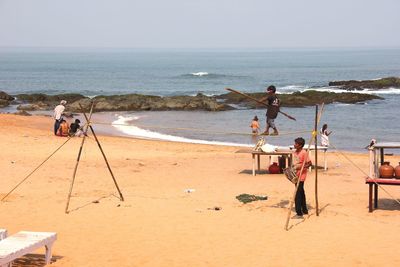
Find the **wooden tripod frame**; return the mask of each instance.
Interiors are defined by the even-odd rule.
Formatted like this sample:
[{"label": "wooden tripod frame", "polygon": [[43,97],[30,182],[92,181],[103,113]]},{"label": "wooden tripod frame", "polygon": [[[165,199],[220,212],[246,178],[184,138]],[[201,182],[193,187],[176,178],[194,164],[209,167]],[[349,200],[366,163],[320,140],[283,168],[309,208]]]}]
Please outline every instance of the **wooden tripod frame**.
[{"label": "wooden tripod frame", "polygon": [[83,147],[84,144],[87,136],[88,129],[90,128],[90,129],[101,152],[114,183],[119,194],[120,201],[124,201],[124,198],[120,190],[117,182],[112,171],[105,154],[91,124],[91,119],[93,112],[93,111],[95,104],[93,101],[90,109],[89,118],[84,111],[83,107],[79,104],[83,114],[86,120],[86,124],[83,129],[84,133],[80,148],[78,153],[77,160],[74,170],[72,179],[69,193],[65,210],[65,213],[69,213],[69,204],[76,175],[77,170],[79,163]]}]

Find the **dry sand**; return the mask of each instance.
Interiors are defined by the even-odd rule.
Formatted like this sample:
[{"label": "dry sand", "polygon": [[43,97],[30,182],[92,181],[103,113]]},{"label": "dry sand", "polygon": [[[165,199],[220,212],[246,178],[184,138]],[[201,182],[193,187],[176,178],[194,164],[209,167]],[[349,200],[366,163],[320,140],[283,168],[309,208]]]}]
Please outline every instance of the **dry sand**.
[{"label": "dry sand", "polygon": [[[319,196],[320,216],[315,216],[314,185],[314,172],[309,173],[305,188],[311,215],[304,220],[291,220],[289,232],[284,230],[288,204],[293,192],[293,185],[281,175],[251,175],[251,155],[234,153],[239,148],[99,136],[125,200],[120,201],[110,175],[93,138],[89,138],[84,147],[70,204],[70,214],[64,212],[81,138],[73,138],[9,196],[6,202],[0,203],[0,228],[7,228],[10,234],[21,230],[58,232],[58,239],[54,245],[52,266],[282,266],[400,266],[400,206],[381,190],[379,204],[381,209],[368,213],[368,188],[363,179],[364,174],[339,153],[328,153],[328,171],[319,171]],[[67,139],[52,135],[53,119],[46,117],[26,117],[2,114],[0,118],[0,166],[1,170],[0,193],[1,198]],[[43,249],[18,260],[16,266],[43,266]],[[267,195],[269,200],[242,204],[234,198],[241,193]],[[368,171],[368,154],[345,153],[347,157],[364,171]],[[387,190],[395,197],[400,198],[399,188],[387,186]],[[397,155],[388,158],[394,166],[400,159]],[[191,193],[184,192],[188,188],[196,190]]]}]

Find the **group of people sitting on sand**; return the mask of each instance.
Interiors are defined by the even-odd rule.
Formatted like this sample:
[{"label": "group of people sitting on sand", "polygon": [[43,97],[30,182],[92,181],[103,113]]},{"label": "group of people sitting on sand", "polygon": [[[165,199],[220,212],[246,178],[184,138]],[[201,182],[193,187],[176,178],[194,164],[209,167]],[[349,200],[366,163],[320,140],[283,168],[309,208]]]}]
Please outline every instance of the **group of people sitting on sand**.
[{"label": "group of people sitting on sand", "polygon": [[84,135],[83,127],[79,125],[81,124],[79,119],[75,119],[75,121],[69,125],[67,121],[63,118],[63,115],[67,101],[63,100],[61,100],[60,104],[55,107],[53,116],[55,120],[54,129],[54,134],[58,136],[69,137],[77,136],[80,137]]}]

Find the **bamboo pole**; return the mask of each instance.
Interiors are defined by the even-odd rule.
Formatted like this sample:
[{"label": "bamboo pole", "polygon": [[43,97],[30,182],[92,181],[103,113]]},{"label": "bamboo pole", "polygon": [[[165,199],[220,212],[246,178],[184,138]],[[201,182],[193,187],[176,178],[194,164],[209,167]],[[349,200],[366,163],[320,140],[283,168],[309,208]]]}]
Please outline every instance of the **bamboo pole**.
[{"label": "bamboo pole", "polygon": [[[85,112],[83,112],[83,114],[85,118],[88,122],[88,125],[92,133],[99,148],[101,152],[106,164],[109,171],[113,180],[119,195],[121,201],[124,201],[124,198],[116,180],[110,166],[106,156],[98,139],[95,133],[93,128],[89,122],[90,118],[89,116],[89,120]],[[83,109],[81,105],[80,104],[81,109]]]},{"label": "bamboo pole", "polygon": [[[318,134],[314,134],[315,150],[315,200],[316,212],[316,216],[319,216],[318,194],[318,144],[317,140]],[[318,123],[318,105],[316,105],[315,108],[316,108],[315,113],[315,123],[314,132],[317,133]]]},{"label": "bamboo pole", "polygon": [[[269,106],[268,104],[258,100],[258,99],[255,98],[239,91],[229,88],[224,88],[227,90],[234,93],[241,95],[258,103],[265,106]],[[279,110],[278,112],[282,114],[288,118],[296,121],[296,119],[288,114]]]},{"label": "bamboo pole", "polygon": [[[291,211],[293,207],[294,201],[298,188],[300,181],[300,179],[297,180],[296,186],[289,204],[287,218],[286,217],[285,229],[287,232],[291,213]],[[313,131],[308,146],[307,151],[307,155],[310,149],[313,139],[314,135],[316,135],[316,133],[317,132]],[[324,104],[322,104],[322,107],[318,115],[318,123],[322,115]],[[305,162],[306,161],[304,161],[300,170],[300,173],[302,173],[304,168]]]},{"label": "bamboo pole", "polygon": [[79,163],[83,147],[84,144],[86,139],[88,129],[93,110],[94,105],[93,101],[90,110],[89,119],[86,118],[87,122],[84,129],[84,134],[80,147],[77,158],[76,164],[74,170],[72,179],[68,196],[67,201],[66,207],[65,209],[65,213],[69,213],[68,209],[69,205],[70,199],[72,192],[75,179],[77,170]]}]

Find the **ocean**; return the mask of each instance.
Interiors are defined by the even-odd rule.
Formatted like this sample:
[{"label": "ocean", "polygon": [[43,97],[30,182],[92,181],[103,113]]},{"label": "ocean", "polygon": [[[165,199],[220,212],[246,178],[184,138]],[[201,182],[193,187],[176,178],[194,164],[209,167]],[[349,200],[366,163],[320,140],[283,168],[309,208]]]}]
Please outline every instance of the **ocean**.
[{"label": "ocean", "polygon": [[[400,76],[400,49],[308,49],[236,50],[226,49],[210,50],[172,49],[167,50],[135,49],[10,48],[0,48],[0,90],[10,94],[31,93],[57,94],[64,93],[78,93],[88,96],[136,93],[163,96],[204,94],[209,95],[222,94],[227,92],[224,88],[228,87],[247,92],[261,92],[270,84],[275,85],[279,94],[306,90],[341,91],[327,86],[330,81],[375,79],[391,76]],[[116,135],[210,144],[252,146],[256,140],[250,133],[250,121],[256,114],[260,119],[261,128],[265,128],[265,109],[251,110],[242,109],[222,112],[188,111],[151,111],[108,113],[99,113],[93,118],[97,123],[96,128],[101,132]],[[400,113],[400,87],[379,91],[364,90],[364,93],[374,94],[384,97],[384,100],[376,100],[361,104],[343,104],[337,103],[326,105],[320,123],[327,123],[332,133],[330,140],[333,148],[349,151],[363,151],[372,138],[382,141],[400,141],[400,125],[397,121]],[[275,120],[281,135],[275,137],[266,137],[267,142],[279,146],[290,146],[296,137],[301,136],[308,140],[314,127],[315,107],[281,109],[295,117],[298,121],[292,121],[281,115]],[[11,108],[1,110],[7,112]]]}]

